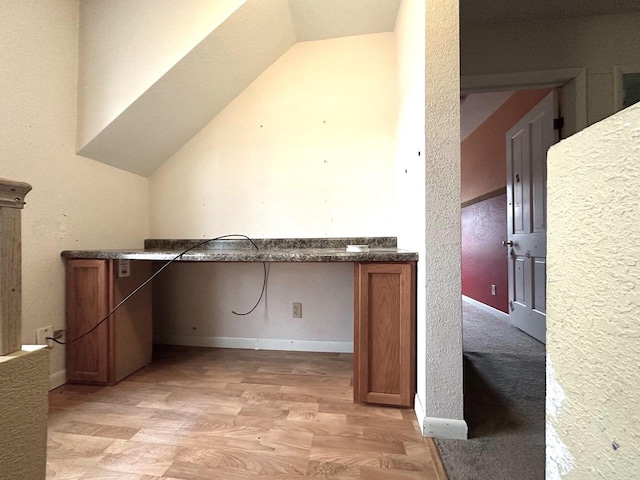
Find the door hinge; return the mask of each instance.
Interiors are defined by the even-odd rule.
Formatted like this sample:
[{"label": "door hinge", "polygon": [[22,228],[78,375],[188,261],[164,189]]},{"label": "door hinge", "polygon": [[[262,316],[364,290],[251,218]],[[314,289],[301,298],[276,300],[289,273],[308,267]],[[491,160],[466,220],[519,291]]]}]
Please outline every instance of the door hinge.
[{"label": "door hinge", "polygon": [[555,119],[554,118],[553,128],[556,130],[561,130],[564,126],[564,117],[560,117]]}]

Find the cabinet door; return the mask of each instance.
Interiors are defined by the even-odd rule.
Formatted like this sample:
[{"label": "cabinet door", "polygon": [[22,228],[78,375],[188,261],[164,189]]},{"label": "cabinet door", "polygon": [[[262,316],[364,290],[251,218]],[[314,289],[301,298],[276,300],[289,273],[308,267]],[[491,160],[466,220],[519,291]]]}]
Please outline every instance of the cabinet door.
[{"label": "cabinet door", "polygon": [[[110,303],[111,279],[109,260],[89,259],[69,259],[66,268],[66,301],[67,305],[66,332],[67,342],[90,330],[107,314]],[[113,322],[111,317],[89,334],[66,346],[67,380],[88,383],[106,384],[112,382],[113,374],[112,362]]]},{"label": "cabinet door", "polygon": [[401,406],[413,406],[415,383],[415,263],[394,263],[390,264],[368,263],[355,264],[354,330],[354,401]]}]

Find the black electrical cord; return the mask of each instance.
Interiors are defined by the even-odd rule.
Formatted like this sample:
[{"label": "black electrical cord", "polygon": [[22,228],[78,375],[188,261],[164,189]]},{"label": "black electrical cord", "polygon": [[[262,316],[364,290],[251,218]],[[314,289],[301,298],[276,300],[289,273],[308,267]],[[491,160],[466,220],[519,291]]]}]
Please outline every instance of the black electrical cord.
[{"label": "black electrical cord", "polygon": [[[46,340],[51,340],[56,343],[63,345],[67,345],[75,342],[88,335],[94,331],[103,323],[125,303],[139,291],[149,283],[165,269],[174,262],[190,251],[201,246],[213,241],[229,238],[238,237],[244,238],[250,241],[255,248],[259,250],[258,246],[252,239],[245,235],[239,234],[229,234],[205,240],[191,247],[186,249],[167,262],[150,277],[141,284],[130,293],[103,318],[94,326],[89,330],[73,339],[65,342],[60,341],[52,337],[45,337]],[[244,313],[231,312],[237,315],[247,315],[253,312],[260,302],[266,289],[267,277],[266,262],[263,262],[264,276],[262,291],[258,300],[254,307],[249,311]]]},{"label": "black electrical cord", "polygon": [[245,313],[239,313],[232,310],[232,313],[239,316],[243,316],[248,315],[254,311],[256,309],[260,302],[265,292],[266,288],[268,275],[267,274],[266,262],[262,262],[263,264],[264,275],[263,278],[263,283],[262,290],[260,296],[258,300],[252,309]]}]

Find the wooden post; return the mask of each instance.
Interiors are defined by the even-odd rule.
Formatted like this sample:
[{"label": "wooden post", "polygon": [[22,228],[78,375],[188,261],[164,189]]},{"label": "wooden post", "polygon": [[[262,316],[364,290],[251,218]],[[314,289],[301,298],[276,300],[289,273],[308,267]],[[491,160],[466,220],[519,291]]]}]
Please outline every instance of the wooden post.
[{"label": "wooden post", "polygon": [[0,355],[6,355],[21,350],[22,340],[21,328],[22,324],[21,311],[21,210],[24,206],[24,198],[32,187],[28,183],[17,182],[0,178]]}]

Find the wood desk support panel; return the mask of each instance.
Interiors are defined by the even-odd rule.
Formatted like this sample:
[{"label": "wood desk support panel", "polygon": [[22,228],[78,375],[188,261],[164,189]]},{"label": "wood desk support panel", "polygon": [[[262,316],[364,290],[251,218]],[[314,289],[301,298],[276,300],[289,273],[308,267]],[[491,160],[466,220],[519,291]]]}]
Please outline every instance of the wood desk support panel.
[{"label": "wood desk support panel", "polygon": [[392,263],[388,264],[366,263],[355,264],[354,281],[354,396],[355,402],[361,402],[413,407],[415,388],[415,263]]},{"label": "wood desk support panel", "polygon": [[[151,362],[151,289],[147,288],[142,290],[91,333],[66,347],[67,375],[68,381],[78,383],[103,384],[114,384]],[[81,259],[67,261],[66,278],[67,327],[67,341],[74,339],[93,328],[101,319],[131,291],[146,279],[150,274],[151,265],[147,262],[132,262],[131,277],[117,278],[116,261],[111,260]]]}]

